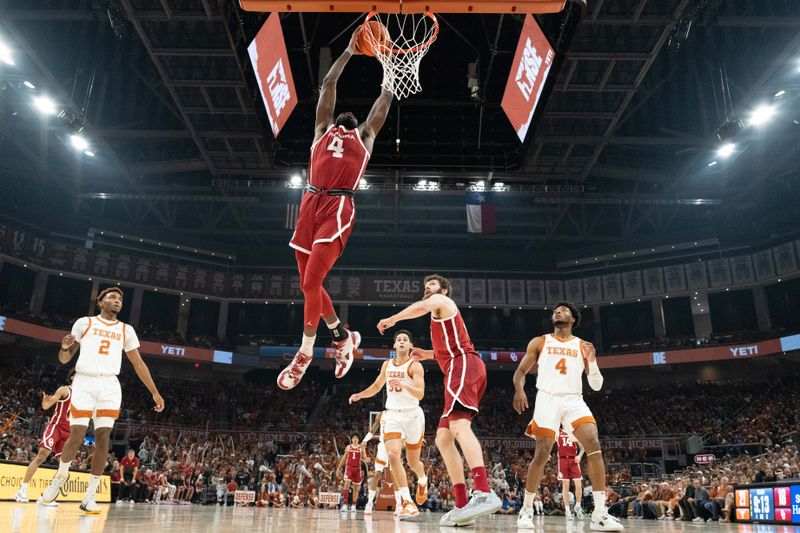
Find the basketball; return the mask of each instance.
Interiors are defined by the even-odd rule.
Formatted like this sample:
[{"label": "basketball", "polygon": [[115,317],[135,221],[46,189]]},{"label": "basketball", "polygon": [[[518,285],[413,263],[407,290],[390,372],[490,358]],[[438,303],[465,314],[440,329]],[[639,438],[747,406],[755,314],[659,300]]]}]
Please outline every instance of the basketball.
[{"label": "basketball", "polygon": [[365,55],[374,57],[376,54],[375,45],[381,46],[382,51],[388,48],[391,44],[391,40],[388,29],[381,23],[377,21],[367,21],[359,30],[356,42],[358,50]]}]

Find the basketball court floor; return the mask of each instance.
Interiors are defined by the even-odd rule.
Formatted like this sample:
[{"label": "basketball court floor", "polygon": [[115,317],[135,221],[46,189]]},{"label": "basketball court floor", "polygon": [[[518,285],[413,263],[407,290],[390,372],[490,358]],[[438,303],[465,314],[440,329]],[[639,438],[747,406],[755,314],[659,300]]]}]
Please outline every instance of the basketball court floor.
[{"label": "basketball court floor", "polygon": [[[342,514],[335,510],[241,508],[210,506],[155,506],[144,504],[133,507],[109,505],[102,505],[101,515],[88,516],[81,512],[76,503],[64,503],[56,509],[38,507],[35,503],[23,504],[0,502],[0,533],[96,533],[105,531],[116,533],[196,532],[235,533],[258,532],[293,533],[341,532],[354,533],[421,533],[425,532],[454,533],[460,531],[480,533],[516,531],[516,517],[512,515],[496,515],[480,519],[475,527],[467,528],[440,527],[438,523],[441,513],[424,513],[415,521],[398,522],[389,512],[379,512],[365,518],[362,512]],[[683,532],[758,533],[794,533],[793,526],[720,524],[716,523],[700,524],[681,522],[645,520],[623,521],[627,532],[652,532],[675,533]],[[537,517],[537,533],[581,533],[590,531],[588,521],[568,522],[562,517]]]}]

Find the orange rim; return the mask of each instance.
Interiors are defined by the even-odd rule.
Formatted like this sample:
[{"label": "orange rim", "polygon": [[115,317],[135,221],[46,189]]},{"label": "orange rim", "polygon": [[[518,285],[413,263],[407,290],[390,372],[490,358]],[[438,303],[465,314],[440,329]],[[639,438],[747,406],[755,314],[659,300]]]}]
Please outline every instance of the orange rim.
[{"label": "orange rim", "polygon": [[[425,42],[417,45],[411,48],[402,49],[393,47],[390,53],[397,54],[409,54],[420,50],[424,48],[428,48],[437,38],[439,30],[439,26],[438,21],[432,12],[425,12],[424,15],[432,20],[434,25],[433,35]],[[371,19],[376,17],[378,13],[375,11],[370,11],[361,27],[365,26]]]}]

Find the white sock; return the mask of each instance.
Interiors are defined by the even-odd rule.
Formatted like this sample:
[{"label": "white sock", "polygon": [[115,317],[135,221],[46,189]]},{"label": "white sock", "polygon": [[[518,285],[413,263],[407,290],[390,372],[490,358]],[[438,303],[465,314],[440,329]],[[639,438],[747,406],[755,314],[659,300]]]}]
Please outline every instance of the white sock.
[{"label": "white sock", "polygon": [[336,318],[335,322],[334,322],[327,324],[327,328],[330,330],[334,329],[340,325],[340,320]]},{"label": "white sock", "polygon": [[532,493],[525,490],[524,498],[523,503],[523,509],[528,510],[526,511],[531,511],[533,506],[534,501],[535,493]]},{"label": "white sock", "polygon": [[308,337],[304,334],[302,338],[301,346],[300,348],[300,352],[308,356],[313,356],[313,349],[316,337],[316,335]]},{"label": "white sock", "polygon": [[408,487],[401,487],[400,489],[400,493],[402,501],[412,501],[410,493]]},{"label": "white sock", "polygon": [[84,498],[88,498],[94,496],[100,482],[101,476],[90,475],[86,493]]},{"label": "white sock", "polygon": [[396,504],[396,508],[399,509],[402,507],[401,495],[400,491],[395,491],[394,494]]},{"label": "white sock", "polygon": [[71,461],[67,462],[59,461],[59,466],[57,474],[58,475],[62,476],[60,477],[65,477],[69,474],[69,470],[71,463]]},{"label": "white sock", "polygon": [[427,486],[428,480],[427,476],[423,476],[425,475],[422,476],[418,478],[418,483],[422,485]]},{"label": "white sock", "polygon": [[29,487],[29,483],[23,482],[20,487],[20,491],[24,494],[27,493],[28,487]]},{"label": "white sock", "polygon": [[594,503],[594,509],[593,514],[601,514],[606,511],[605,504],[606,500],[606,496],[605,491],[594,491],[592,492]]},{"label": "white sock", "polygon": [[376,490],[369,489],[368,494],[367,506],[371,506],[374,500],[376,494]]}]

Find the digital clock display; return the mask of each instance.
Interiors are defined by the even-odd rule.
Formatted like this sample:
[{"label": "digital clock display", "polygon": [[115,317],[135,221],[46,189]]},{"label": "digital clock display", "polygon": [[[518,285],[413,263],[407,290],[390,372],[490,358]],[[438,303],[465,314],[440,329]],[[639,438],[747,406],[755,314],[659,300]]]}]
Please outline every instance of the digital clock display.
[{"label": "digital clock display", "polygon": [[800,482],[793,482],[781,483],[777,482],[746,485],[739,485],[735,486],[734,500],[735,508],[734,521],[739,522],[746,522],[790,524],[800,525]]}]

